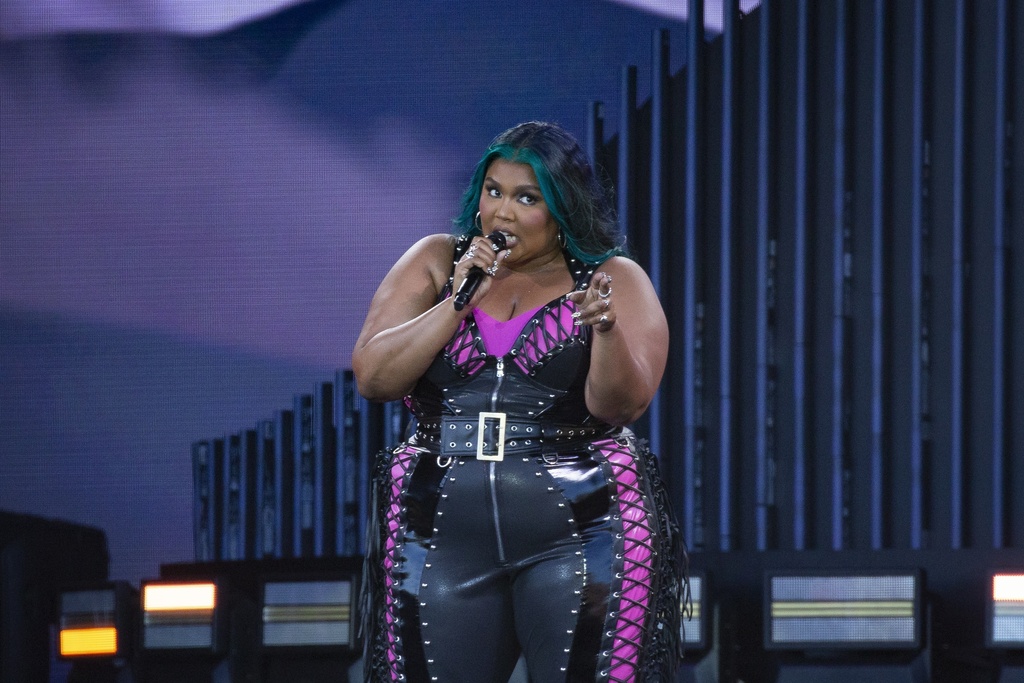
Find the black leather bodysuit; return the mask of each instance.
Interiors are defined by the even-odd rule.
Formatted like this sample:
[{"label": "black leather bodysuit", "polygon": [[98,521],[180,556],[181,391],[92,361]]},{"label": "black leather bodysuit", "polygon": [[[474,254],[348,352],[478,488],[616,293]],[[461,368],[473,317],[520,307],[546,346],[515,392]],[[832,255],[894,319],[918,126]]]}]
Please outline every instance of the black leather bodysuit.
[{"label": "black leather bodysuit", "polygon": [[[370,681],[506,682],[520,654],[524,654],[532,682],[666,680],[676,661],[680,579],[680,546],[652,456],[628,430],[602,423],[587,412],[583,393],[590,357],[590,328],[573,326],[574,304],[562,296],[534,313],[507,354],[499,358],[488,354],[471,313],[406,400],[418,421],[415,436],[383,456],[375,477],[376,512],[367,561],[370,595],[366,625],[366,678]],[[578,289],[587,286],[594,269],[566,256]],[[456,261],[468,243],[464,238],[456,249]]]}]

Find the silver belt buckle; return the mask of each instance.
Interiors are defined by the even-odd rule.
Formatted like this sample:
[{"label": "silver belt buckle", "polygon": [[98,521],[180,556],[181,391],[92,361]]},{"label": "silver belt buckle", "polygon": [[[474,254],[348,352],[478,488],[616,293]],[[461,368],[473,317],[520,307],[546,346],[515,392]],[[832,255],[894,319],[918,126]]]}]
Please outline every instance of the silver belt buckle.
[{"label": "silver belt buckle", "polygon": [[[480,412],[478,418],[477,441],[477,460],[501,462],[504,458],[504,449],[506,414],[501,412]],[[493,433],[491,428],[495,419],[497,423],[497,433],[493,444],[488,439],[488,434]]]}]

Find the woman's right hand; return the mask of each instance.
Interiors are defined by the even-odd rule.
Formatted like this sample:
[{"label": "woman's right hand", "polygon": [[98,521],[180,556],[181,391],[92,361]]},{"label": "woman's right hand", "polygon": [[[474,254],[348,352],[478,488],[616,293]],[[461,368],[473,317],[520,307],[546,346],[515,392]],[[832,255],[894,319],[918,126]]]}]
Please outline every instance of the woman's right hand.
[{"label": "woman's right hand", "polygon": [[453,293],[458,293],[463,284],[473,269],[478,268],[483,274],[477,289],[463,310],[467,313],[472,307],[473,302],[481,300],[485,295],[490,286],[490,279],[497,274],[501,262],[508,253],[508,250],[497,249],[495,244],[487,238],[482,236],[473,237],[472,242],[455,266],[453,282]]}]

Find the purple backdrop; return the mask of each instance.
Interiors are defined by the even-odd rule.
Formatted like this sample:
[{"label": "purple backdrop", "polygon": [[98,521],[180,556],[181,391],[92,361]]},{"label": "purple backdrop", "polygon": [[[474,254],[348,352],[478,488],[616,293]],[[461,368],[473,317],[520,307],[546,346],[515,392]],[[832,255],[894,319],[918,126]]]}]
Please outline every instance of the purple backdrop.
[{"label": "purple backdrop", "polygon": [[29,31],[0,40],[0,508],[97,525],[109,535],[113,578],[135,581],[156,575],[159,564],[192,559],[190,442],[251,427],[347,363],[372,292],[393,261],[420,235],[446,230],[471,166],[493,134],[523,119],[555,119],[583,138],[588,101],[604,100],[613,131],[622,65],[639,65],[641,95],[646,97],[652,31],[671,27],[675,56],[683,54],[683,29],[676,20],[604,2],[529,0],[514,7],[462,2],[312,2],[216,35],[188,36],[145,32],[76,34]]}]

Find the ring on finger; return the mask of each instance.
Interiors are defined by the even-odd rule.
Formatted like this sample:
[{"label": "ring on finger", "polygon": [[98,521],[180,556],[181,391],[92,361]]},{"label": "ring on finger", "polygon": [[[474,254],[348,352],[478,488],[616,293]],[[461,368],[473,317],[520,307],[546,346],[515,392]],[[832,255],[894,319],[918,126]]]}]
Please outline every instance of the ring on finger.
[{"label": "ring on finger", "polygon": [[611,296],[612,292],[612,290],[610,286],[609,286],[607,290],[608,291],[603,291],[599,290],[598,292],[598,296],[602,299],[606,299]]},{"label": "ring on finger", "polygon": [[607,315],[604,314],[603,313],[599,319],[599,323],[602,324],[608,322],[609,319]]},{"label": "ring on finger", "polygon": [[496,274],[498,267],[498,263],[496,260],[492,265],[487,268],[486,271],[488,275],[493,276]]},{"label": "ring on finger", "polygon": [[610,307],[610,300],[611,299],[605,298],[601,300],[606,310]]}]

